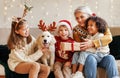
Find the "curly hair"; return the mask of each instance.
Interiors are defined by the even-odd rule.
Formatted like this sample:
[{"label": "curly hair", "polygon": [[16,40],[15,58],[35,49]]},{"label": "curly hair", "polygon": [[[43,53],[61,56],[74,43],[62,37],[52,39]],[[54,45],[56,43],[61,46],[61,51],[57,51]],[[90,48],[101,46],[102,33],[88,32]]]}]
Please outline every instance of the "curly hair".
[{"label": "curly hair", "polygon": [[88,23],[91,19],[94,23],[95,22],[97,29],[98,27],[98,32],[103,33],[105,33],[108,25],[106,21],[100,17],[96,16],[93,16],[89,17],[86,21],[85,26],[87,30],[88,24]]}]

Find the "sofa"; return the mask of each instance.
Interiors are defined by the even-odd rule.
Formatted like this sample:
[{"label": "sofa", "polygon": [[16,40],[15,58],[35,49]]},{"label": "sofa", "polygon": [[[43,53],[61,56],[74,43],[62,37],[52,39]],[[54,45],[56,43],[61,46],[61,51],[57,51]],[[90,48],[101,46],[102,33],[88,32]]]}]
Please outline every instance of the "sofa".
[{"label": "sofa", "polygon": [[[116,60],[116,63],[118,67],[119,74],[120,76],[120,35],[115,35],[117,36],[113,36],[113,40],[109,45],[110,50],[110,54],[114,56]],[[101,68],[98,68],[98,73],[97,78],[107,78],[107,75],[105,70]]]},{"label": "sofa", "polygon": [[[0,45],[0,62],[1,70],[0,68],[1,73],[0,78],[28,78],[28,74],[19,74],[11,71],[8,66],[7,62],[10,51],[7,46],[8,45]],[[53,72],[51,72],[48,78],[54,78]],[[2,72],[3,72],[3,73],[2,74]]]},{"label": "sofa", "polygon": [[[4,44],[0,44],[0,78],[28,78],[28,74],[20,74],[10,71],[10,70],[7,63],[8,56],[10,52],[10,51],[5,43]],[[120,31],[119,33],[120,28],[119,27],[115,28],[117,27],[113,28],[110,28],[113,36],[113,40],[110,44],[109,47],[110,45],[110,54],[111,54],[115,57],[119,72],[120,74],[120,59],[119,61],[120,57],[120,45],[119,47],[120,43]],[[101,68],[98,68],[98,73],[97,78],[107,78],[107,76],[105,70]],[[0,42],[4,40],[4,42],[5,42],[8,36],[9,31],[10,31],[9,29],[5,29],[4,31],[4,29],[0,29],[0,33],[5,32],[7,32],[1,37],[1,41]],[[37,37],[41,31],[35,28],[32,28],[30,32],[34,37]],[[49,78],[54,78],[54,75],[52,71],[49,76]]]}]

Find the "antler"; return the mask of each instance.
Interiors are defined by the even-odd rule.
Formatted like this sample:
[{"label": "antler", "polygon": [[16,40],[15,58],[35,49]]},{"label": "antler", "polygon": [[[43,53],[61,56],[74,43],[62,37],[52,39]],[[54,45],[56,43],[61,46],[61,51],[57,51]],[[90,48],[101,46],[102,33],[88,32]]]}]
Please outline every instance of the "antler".
[{"label": "antler", "polygon": [[23,18],[27,15],[28,11],[30,11],[33,7],[32,6],[30,7],[25,4],[24,7],[25,7],[24,10],[22,17]]},{"label": "antler", "polygon": [[52,21],[54,22],[48,26],[48,30],[51,31],[56,31],[54,30],[58,27],[56,27],[56,22]]},{"label": "antler", "polygon": [[40,20],[39,23],[38,28],[39,26],[39,29],[43,30],[41,31],[46,31],[47,29],[46,24],[45,26],[45,22],[42,21],[44,20]]},{"label": "antler", "polygon": [[42,30],[43,31],[47,31],[45,30],[50,31],[56,31],[54,30],[58,27],[56,27],[56,22],[54,22],[48,26],[46,28],[45,22],[42,21],[44,20],[40,20],[39,23],[38,27],[40,27],[38,28]]}]

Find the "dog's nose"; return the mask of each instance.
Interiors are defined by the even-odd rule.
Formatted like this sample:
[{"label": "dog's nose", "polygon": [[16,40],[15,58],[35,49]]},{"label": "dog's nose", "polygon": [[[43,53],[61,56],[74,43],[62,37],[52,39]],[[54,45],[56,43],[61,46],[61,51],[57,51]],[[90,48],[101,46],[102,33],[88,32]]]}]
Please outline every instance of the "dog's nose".
[{"label": "dog's nose", "polygon": [[47,41],[45,38],[44,42],[46,43]]}]

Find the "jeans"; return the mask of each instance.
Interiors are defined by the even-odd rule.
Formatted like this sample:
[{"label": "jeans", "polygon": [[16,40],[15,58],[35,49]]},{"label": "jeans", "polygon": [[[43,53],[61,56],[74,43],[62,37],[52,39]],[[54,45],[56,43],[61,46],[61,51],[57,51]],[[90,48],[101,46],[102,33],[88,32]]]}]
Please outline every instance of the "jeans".
[{"label": "jeans", "polygon": [[85,77],[88,78],[96,78],[97,71],[97,67],[101,67],[105,69],[108,76],[108,78],[112,78],[118,76],[119,76],[118,70],[114,57],[112,55],[108,55],[104,57],[103,58],[98,64],[94,56],[90,55],[89,55],[86,60],[85,65],[84,74],[85,72]]}]

